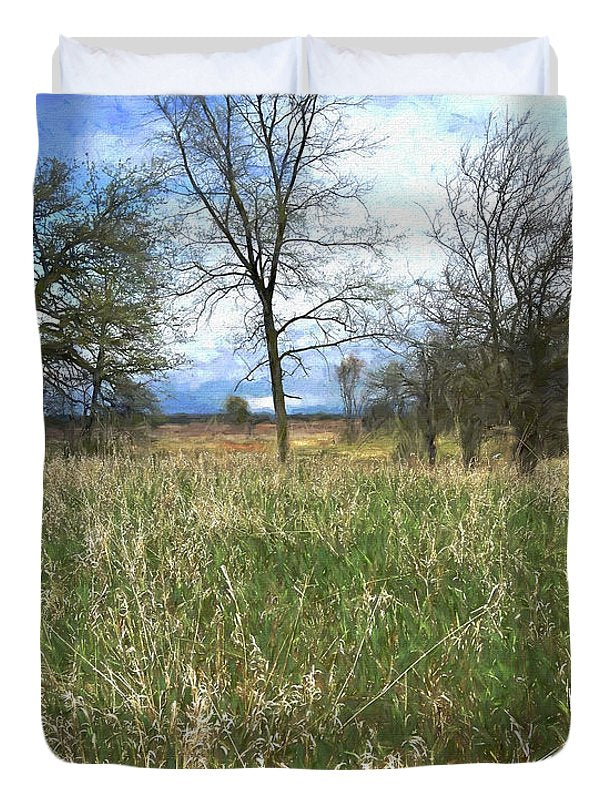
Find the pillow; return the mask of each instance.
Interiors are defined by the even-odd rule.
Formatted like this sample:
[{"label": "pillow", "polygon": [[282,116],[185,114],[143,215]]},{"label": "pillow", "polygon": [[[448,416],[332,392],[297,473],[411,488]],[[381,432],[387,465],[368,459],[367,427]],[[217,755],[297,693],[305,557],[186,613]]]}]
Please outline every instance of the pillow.
[{"label": "pillow", "polygon": [[453,54],[429,54],[389,55],[368,50],[355,50],[339,49],[320,39],[307,37],[306,43],[309,83],[309,91],[313,93],[345,95],[352,94],[398,95],[419,94],[549,94],[549,46],[547,37],[487,52],[465,52]]},{"label": "pillow", "polygon": [[66,93],[119,95],[160,94],[296,93],[300,90],[301,39],[294,38],[238,53],[221,52],[210,54],[177,54],[143,55],[120,50],[106,50],[89,47],[75,40],[61,36],[59,49],[61,69],[61,92]]}]

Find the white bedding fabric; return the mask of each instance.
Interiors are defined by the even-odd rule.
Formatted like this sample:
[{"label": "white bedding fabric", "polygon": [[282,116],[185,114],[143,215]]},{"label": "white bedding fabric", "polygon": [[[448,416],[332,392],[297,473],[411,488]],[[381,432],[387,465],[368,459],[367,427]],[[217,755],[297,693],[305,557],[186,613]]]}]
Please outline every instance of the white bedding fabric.
[{"label": "white bedding fabric", "polygon": [[547,37],[487,52],[465,52],[453,54],[429,54],[389,55],[368,50],[349,50],[336,48],[322,39],[307,37],[306,44],[309,83],[309,91],[313,93],[338,95],[361,94],[392,95],[427,94],[486,94],[503,95],[550,94],[549,55],[549,43]]},{"label": "white bedding fabric", "polygon": [[210,54],[176,54],[142,55],[120,50],[107,50],[92,48],[75,40],[61,36],[60,41],[61,93],[123,95],[159,94],[297,93],[301,88],[301,39],[293,38],[242,52],[221,52]]}]

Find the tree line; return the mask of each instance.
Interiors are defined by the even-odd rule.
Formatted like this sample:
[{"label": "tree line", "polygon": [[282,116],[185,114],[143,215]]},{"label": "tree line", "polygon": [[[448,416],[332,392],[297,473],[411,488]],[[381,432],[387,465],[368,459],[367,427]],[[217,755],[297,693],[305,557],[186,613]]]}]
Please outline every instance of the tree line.
[{"label": "tree line", "polygon": [[[286,378],[309,372],[310,357],[367,342],[390,354],[369,379],[371,397],[396,419],[407,420],[424,436],[429,462],[435,463],[438,436],[450,428],[457,431],[466,468],[475,464],[485,431],[504,425],[514,431],[516,462],[527,473],[540,458],[565,446],[568,324],[571,265],[571,180],[566,146],[531,115],[491,114],[481,136],[466,144],[443,186],[443,207],[422,209],[427,234],[444,258],[440,273],[397,285],[386,269],[391,252],[403,253],[404,243],[366,208],[372,186],[359,178],[353,162],[367,158],[386,143],[349,125],[350,112],[366,107],[366,101],[300,96],[231,96],[223,98],[161,97],[150,98],[161,124],[152,165],[71,163],[49,158],[40,162],[35,181],[34,230],[36,293],[47,402],[81,408],[85,434],[110,410],[143,409],[155,403],[148,385],[180,364],[176,346],[187,318],[202,321],[222,302],[236,300],[243,314],[234,346],[246,363],[244,382],[266,374],[271,384],[279,460],[285,461],[289,451]],[[355,356],[342,361],[337,375],[348,421],[348,436],[355,437],[355,389],[363,368]]]}]

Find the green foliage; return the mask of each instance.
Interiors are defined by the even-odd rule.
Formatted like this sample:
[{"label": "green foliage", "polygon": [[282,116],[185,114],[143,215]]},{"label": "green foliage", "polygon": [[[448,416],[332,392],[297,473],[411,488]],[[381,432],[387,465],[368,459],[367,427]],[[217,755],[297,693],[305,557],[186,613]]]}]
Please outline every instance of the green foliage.
[{"label": "green foliage", "polygon": [[229,421],[234,424],[243,425],[251,419],[251,413],[247,399],[234,395],[229,395],[226,399],[224,405],[225,413]]},{"label": "green foliage", "polygon": [[511,470],[463,472],[452,468],[415,472],[384,461],[355,462],[321,454],[300,458],[280,469],[271,454],[167,455],[49,460],[46,467],[43,555],[42,663],[44,728],[50,746],[60,758],[81,762],[107,762],[164,767],[266,766],[373,767],[478,761],[506,762],[539,760],[563,745],[568,733],[569,656],[565,556],[567,513],[566,465],[560,462],[542,464],[535,480],[521,479]]},{"label": "green foliage", "polygon": [[150,390],[144,384],[151,376],[160,376],[180,361],[170,347],[173,313],[166,297],[168,263],[163,252],[164,224],[156,213],[162,200],[155,170],[121,164],[112,166],[60,162],[54,159],[39,163],[34,190],[34,224],[35,294],[39,320],[46,395],[54,408],[59,403],[91,421],[102,416],[105,409],[142,404],[145,393],[149,394],[145,404],[150,409]]}]

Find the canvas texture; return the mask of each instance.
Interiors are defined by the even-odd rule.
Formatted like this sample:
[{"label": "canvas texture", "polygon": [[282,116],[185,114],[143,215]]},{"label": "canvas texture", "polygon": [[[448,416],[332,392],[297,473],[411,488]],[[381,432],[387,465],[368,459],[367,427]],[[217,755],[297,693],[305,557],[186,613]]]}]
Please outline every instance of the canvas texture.
[{"label": "canvas texture", "polygon": [[559,751],[568,736],[570,672],[566,546],[568,511],[567,362],[572,261],[571,180],[563,97],[462,96],[346,97],[308,95],[145,96],[40,95],[37,102],[40,146],[34,186],[34,273],[42,358],[46,444],[42,546],[41,640],[43,725],[48,745],[64,761],[164,768],[282,767],[348,769],[539,761]]}]

